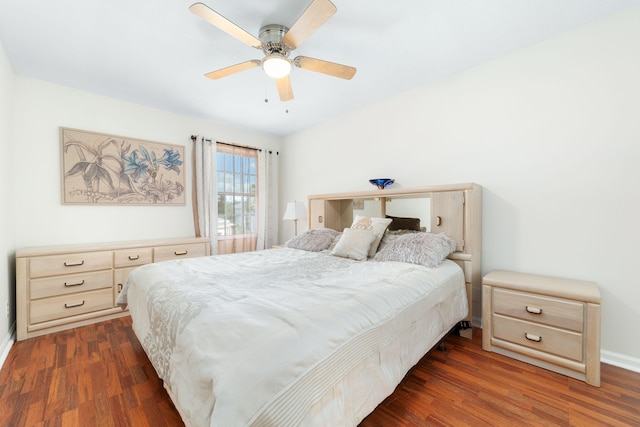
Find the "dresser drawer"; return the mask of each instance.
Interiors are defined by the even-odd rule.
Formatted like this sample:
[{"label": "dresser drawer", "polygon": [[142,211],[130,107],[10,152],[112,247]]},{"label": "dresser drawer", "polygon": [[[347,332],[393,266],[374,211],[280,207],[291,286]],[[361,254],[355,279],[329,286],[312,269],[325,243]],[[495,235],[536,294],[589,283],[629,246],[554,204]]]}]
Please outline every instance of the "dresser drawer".
[{"label": "dresser drawer", "polygon": [[166,246],[162,246],[154,248],[154,262],[157,262],[181,258],[186,258],[197,257],[206,255],[206,245],[203,243],[189,243],[187,244],[182,244]]},{"label": "dresser drawer", "polygon": [[583,334],[572,332],[525,321],[505,317],[498,315],[493,315],[493,336],[496,338],[540,351],[546,353],[552,354],[579,362],[583,362]]},{"label": "dresser drawer", "polygon": [[113,292],[111,288],[96,290],[36,300],[30,302],[30,324],[38,323],[56,319],[65,318],[72,316],[110,308],[113,308]]},{"label": "dresser drawer", "polygon": [[114,270],[114,282],[113,280],[114,285],[115,299],[122,289],[131,271],[132,271],[137,267],[130,267],[128,268],[122,268]]},{"label": "dresser drawer", "polygon": [[152,262],[152,248],[138,248],[140,249],[118,250],[114,252],[114,263],[116,268],[122,267],[126,267],[142,265],[147,264]]},{"label": "dresser drawer", "polygon": [[103,252],[92,252],[36,257],[31,258],[29,264],[29,273],[31,278],[55,275],[59,275],[98,270],[112,269],[112,251],[105,251]]},{"label": "dresser drawer", "polygon": [[101,270],[103,271],[89,272],[70,275],[54,276],[37,279],[31,279],[30,284],[30,298],[35,299],[68,294],[103,288],[111,288],[113,283],[112,273],[111,270]]},{"label": "dresser drawer", "polygon": [[578,332],[583,332],[584,317],[584,305],[579,302],[565,300],[557,298],[549,297],[511,290],[499,289],[493,289],[493,309],[494,313],[517,318],[546,325],[553,326]]}]

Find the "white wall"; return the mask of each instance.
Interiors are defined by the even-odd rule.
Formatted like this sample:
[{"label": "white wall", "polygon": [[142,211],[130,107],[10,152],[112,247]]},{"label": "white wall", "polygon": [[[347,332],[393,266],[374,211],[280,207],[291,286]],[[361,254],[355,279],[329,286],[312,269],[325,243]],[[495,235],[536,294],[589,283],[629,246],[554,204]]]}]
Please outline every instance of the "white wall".
[{"label": "white wall", "polygon": [[[276,138],[162,111],[24,77],[18,76],[16,80],[15,119],[15,156],[18,167],[16,171],[16,209],[18,213],[15,225],[17,247],[194,236],[191,200],[191,134],[201,134],[218,140],[254,146],[277,149],[280,141]],[[185,146],[185,157],[182,171],[186,177],[186,206],[74,206],[61,204],[61,176],[59,126],[102,132]]]},{"label": "white wall", "polygon": [[[0,367],[11,345],[11,332],[15,326],[15,305],[14,266],[15,246],[14,219],[12,210],[5,208],[14,204],[13,191],[14,174],[13,147],[11,135],[12,110],[14,73],[8,61],[4,48],[0,42],[0,153],[0,198],[2,205],[0,209],[0,251],[3,255],[0,265]],[[11,310],[7,319],[6,310],[8,303]]]},{"label": "white wall", "polygon": [[[634,260],[640,235],[640,200],[637,186],[640,180],[640,53],[637,43],[640,38],[640,7],[601,22],[592,24],[443,80],[422,87],[288,137],[284,143],[286,155],[281,157],[281,200],[302,199],[311,194],[371,189],[368,178],[389,177],[397,179],[395,188],[474,181],[483,186],[483,274],[497,268],[596,281],[601,289],[603,306],[602,339],[603,358],[621,365],[628,362],[640,371],[640,343],[631,337],[636,320],[640,317],[640,287]],[[287,239],[287,228],[283,226],[281,240]]]}]

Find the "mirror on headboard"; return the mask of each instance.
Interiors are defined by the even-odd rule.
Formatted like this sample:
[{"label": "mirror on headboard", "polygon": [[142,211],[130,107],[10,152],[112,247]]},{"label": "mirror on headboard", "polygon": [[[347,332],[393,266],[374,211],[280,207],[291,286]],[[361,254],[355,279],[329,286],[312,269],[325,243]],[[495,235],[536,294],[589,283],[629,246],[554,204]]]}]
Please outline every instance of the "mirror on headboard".
[{"label": "mirror on headboard", "polygon": [[379,217],[382,211],[381,202],[380,198],[374,198],[368,199],[362,198],[352,199],[352,204],[353,218],[355,215],[366,216]]},{"label": "mirror on headboard", "polygon": [[429,231],[430,227],[430,214],[431,206],[429,197],[404,196],[398,197],[374,198],[359,198],[353,199],[353,219],[355,215],[366,216],[383,217],[386,215],[400,217],[416,218],[420,219],[420,225],[423,231]]},{"label": "mirror on headboard", "polygon": [[386,210],[385,214],[391,216],[398,217],[419,218],[421,229],[428,232],[430,228],[430,218],[431,206],[429,197],[394,197],[386,199]]}]

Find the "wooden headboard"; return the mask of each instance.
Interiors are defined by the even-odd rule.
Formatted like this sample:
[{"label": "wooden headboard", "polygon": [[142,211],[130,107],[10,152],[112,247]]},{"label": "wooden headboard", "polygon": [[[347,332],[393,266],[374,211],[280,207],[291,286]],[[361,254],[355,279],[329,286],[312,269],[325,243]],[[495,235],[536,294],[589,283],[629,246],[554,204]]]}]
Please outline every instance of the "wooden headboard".
[{"label": "wooden headboard", "polygon": [[[481,291],[482,203],[482,187],[474,183],[457,184],[412,188],[402,188],[343,193],[312,195],[308,197],[309,209],[308,224],[309,228],[330,228],[340,231],[351,226],[354,213],[354,205],[359,205],[364,200],[379,200],[379,216],[384,217],[387,212],[387,204],[396,199],[430,199],[429,225],[428,230],[436,233],[445,232],[457,242],[456,251],[448,257],[459,264],[464,271],[469,305],[469,314],[466,320],[480,327],[480,318],[473,320],[473,313],[482,313],[480,297]],[[461,330],[461,336],[471,338],[471,329]],[[474,293],[477,297],[474,301]]]}]

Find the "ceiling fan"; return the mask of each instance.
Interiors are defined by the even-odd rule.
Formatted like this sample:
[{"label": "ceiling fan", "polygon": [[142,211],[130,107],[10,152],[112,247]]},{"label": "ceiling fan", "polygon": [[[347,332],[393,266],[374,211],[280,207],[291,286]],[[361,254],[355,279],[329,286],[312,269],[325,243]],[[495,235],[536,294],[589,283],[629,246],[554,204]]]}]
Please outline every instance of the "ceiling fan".
[{"label": "ceiling fan", "polygon": [[293,59],[289,59],[289,54],[299,46],[338,10],[330,0],[314,0],[290,28],[276,24],[271,24],[261,27],[258,39],[201,2],[190,6],[189,10],[215,26],[254,48],[262,50],[265,56],[260,60],[256,59],[247,61],[227,67],[205,74],[205,76],[215,80],[256,67],[261,66],[267,75],[275,79],[281,101],[287,101],[293,99],[293,93],[289,76],[293,66],[349,80],[356,74],[356,68],[327,61],[304,56],[298,56]]}]

